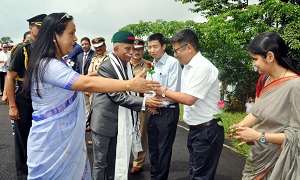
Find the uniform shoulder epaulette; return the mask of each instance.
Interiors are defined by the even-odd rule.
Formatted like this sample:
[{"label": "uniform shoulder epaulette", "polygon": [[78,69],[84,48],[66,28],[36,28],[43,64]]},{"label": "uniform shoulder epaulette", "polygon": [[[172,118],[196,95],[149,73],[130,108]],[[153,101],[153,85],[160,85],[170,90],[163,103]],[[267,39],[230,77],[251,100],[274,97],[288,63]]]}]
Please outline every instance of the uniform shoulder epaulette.
[{"label": "uniform shoulder epaulette", "polygon": [[[16,45],[11,49],[11,53],[10,55],[12,60],[12,57],[14,51],[15,51],[17,47],[21,47],[25,58],[24,59],[24,64],[26,71],[28,68],[28,53],[26,47],[26,46],[30,44],[30,43],[28,40],[27,42],[23,43],[25,42],[19,43]],[[24,78],[20,78],[18,75],[16,78],[16,80],[20,81],[24,81]]]},{"label": "uniform shoulder epaulette", "polygon": [[21,47],[23,47],[25,43],[21,42],[23,43],[19,43],[15,45],[14,45],[10,52],[11,52],[10,55],[12,59],[12,55],[14,51],[15,51],[18,46]]}]

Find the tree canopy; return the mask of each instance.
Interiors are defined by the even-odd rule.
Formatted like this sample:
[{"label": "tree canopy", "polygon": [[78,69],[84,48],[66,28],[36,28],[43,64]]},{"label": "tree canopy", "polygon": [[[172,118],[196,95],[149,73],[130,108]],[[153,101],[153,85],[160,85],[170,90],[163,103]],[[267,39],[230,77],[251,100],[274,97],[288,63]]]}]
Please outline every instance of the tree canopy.
[{"label": "tree canopy", "polygon": [[7,37],[5,36],[0,39],[0,44],[7,43],[13,43],[13,42],[10,37]]},{"label": "tree canopy", "polygon": [[[168,38],[181,29],[185,28],[189,28],[193,30],[198,34],[200,46],[200,50],[203,55],[213,62],[220,71],[220,79],[224,85],[236,85],[239,94],[237,98],[247,98],[247,96],[253,96],[255,92],[255,87],[259,74],[253,70],[251,57],[247,51],[248,45],[252,38],[262,32],[267,31],[276,31],[281,35],[288,45],[290,50],[296,59],[300,59],[300,10],[299,1],[290,1],[286,2],[273,0],[260,1],[259,4],[248,5],[248,1],[206,0],[176,0],[185,3],[194,3],[195,8],[192,12],[205,14],[208,20],[206,23],[197,23],[193,21],[185,21],[185,22],[157,20],[156,22],[145,22],[141,21],[137,24],[131,24],[124,27],[120,30],[129,30],[139,37],[146,37],[153,33],[159,32],[163,34]],[[167,51],[170,52],[171,46],[170,44]]]}]

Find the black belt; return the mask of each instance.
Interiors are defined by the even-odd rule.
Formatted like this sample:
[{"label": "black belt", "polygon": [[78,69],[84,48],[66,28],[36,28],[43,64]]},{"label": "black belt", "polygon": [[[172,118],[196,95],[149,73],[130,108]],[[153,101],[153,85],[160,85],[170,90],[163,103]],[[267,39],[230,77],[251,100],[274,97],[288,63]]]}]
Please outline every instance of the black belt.
[{"label": "black belt", "polygon": [[206,127],[210,125],[212,125],[216,123],[222,119],[213,119],[209,121],[201,124],[195,125],[189,125],[189,128],[193,130],[194,129],[195,130],[196,129],[200,129]]}]

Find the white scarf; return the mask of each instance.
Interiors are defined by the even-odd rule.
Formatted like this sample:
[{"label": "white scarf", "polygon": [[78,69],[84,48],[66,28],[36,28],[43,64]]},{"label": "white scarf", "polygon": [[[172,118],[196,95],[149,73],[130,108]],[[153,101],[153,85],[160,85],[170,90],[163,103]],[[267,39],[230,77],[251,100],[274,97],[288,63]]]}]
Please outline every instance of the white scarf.
[{"label": "white scarf", "polygon": [[[137,158],[138,152],[142,151],[142,148],[140,138],[140,132],[139,128],[140,124],[140,120],[137,112],[126,108],[119,105],[118,114],[118,128],[117,143],[116,152],[115,175],[115,179],[120,180],[127,180],[128,176],[128,172],[131,149],[133,154],[134,158]],[[122,72],[125,76],[125,71],[123,67],[119,58],[112,53],[109,54],[111,62],[120,80],[124,80],[121,74]],[[127,74],[129,79],[133,79],[133,72],[130,64],[128,61],[127,66]],[[132,92],[126,92],[129,94],[137,95],[136,93]]]}]

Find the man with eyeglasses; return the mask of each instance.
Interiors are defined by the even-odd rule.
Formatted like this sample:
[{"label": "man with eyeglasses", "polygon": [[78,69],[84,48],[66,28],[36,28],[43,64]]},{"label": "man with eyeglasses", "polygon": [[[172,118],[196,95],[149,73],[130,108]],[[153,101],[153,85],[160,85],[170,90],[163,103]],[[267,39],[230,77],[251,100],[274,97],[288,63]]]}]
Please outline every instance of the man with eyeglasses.
[{"label": "man with eyeglasses", "polygon": [[[24,76],[25,72],[28,68],[28,63],[39,29],[42,24],[43,19],[48,15],[44,14],[41,14],[31,18],[27,20],[29,23],[29,27],[31,38],[28,42],[24,43],[20,43],[15,46],[11,51],[11,60],[9,65],[6,79],[5,84],[5,92],[6,92],[9,104],[9,115],[10,119],[15,121],[14,125],[15,129],[15,162],[17,175],[17,179],[27,179],[28,172],[28,168],[26,163],[27,159],[27,141],[29,132],[31,127],[32,117],[32,112],[33,112],[31,100],[30,95],[26,94],[22,91],[22,84],[24,80]],[[18,84],[18,88],[15,92],[15,78]]]},{"label": "man with eyeglasses", "polygon": [[8,43],[3,43],[2,46],[2,51],[0,51],[0,74],[1,88],[1,92],[0,96],[2,96],[4,91],[4,89],[5,77],[7,72],[7,68],[9,64],[10,58],[10,54],[9,47]]},{"label": "man with eyeglasses", "polygon": [[181,78],[182,82],[181,87],[181,92],[176,92],[165,87],[161,87],[160,92],[156,93],[172,101],[184,104],[183,120],[189,125],[190,130],[188,136],[187,145],[190,156],[189,162],[190,166],[190,179],[214,179],[217,167],[221,153],[224,141],[224,128],[217,123],[221,119],[215,119],[212,115],[221,113],[218,103],[220,100],[220,92],[218,76],[218,70],[209,60],[202,56],[199,50],[199,42],[196,33],[189,29],[183,29],[171,37],[171,41],[174,51],[174,56],[178,58],[179,62],[185,66]]},{"label": "man with eyeglasses", "polygon": [[[135,157],[137,157],[137,153],[143,149],[140,144],[139,127],[139,121],[136,111],[144,110],[146,106],[160,106],[161,103],[151,98],[147,98],[139,97],[135,92],[125,91],[127,92],[105,93],[93,93],[91,108],[91,131],[92,135],[94,160],[93,167],[93,179],[97,180],[116,179],[127,179],[131,149]],[[132,68],[130,62],[133,52],[135,36],[130,32],[126,31],[119,31],[113,35],[112,39],[113,45],[113,52],[109,53],[109,59],[103,62],[99,68],[97,75],[102,77],[116,79],[129,80],[133,78]],[[130,86],[130,81],[128,81],[128,90]]]},{"label": "man with eyeglasses", "polygon": [[[150,171],[151,179],[164,180],[168,179],[169,169],[171,160],[172,152],[172,148],[176,135],[177,125],[179,118],[179,103],[170,101],[167,99],[162,99],[164,107],[155,109],[151,108],[147,109],[150,114],[147,121],[147,126],[148,142],[150,163],[151,165]],[[154,58],[153,63],[155,73],[151,75],[152,74],[147,74],[147,79],[151,79],[159,81],[161,84],[163,86],[174,91],[180,91],[180,86],[181,82],[180,78],[182,70],[180,65],[178,61],[173,57],[168,55],[165,51],[167,42],[164,36],[160,33],[155,33],[151,35],[147,38],[148,46],[148,51],[150,55]]]}]

